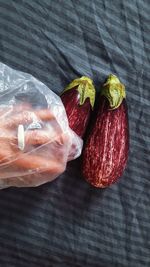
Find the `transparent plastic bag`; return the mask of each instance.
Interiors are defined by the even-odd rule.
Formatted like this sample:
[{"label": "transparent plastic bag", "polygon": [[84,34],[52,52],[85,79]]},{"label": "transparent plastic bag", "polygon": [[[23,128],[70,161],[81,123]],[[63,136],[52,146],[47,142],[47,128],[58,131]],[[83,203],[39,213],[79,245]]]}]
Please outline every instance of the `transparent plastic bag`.
[{"label": "transparent plastic bag", "polygon": [[37,186],[46,182],[51,181],[65,171],[67,162],[80,156],[82,149],[83,142],[69,127],[65,110],[60,98],[45,85],[29,74],[17,71],[1,63],[0,64],[0,188],[5,188],[11,186],[23,187],[30,186]]}]

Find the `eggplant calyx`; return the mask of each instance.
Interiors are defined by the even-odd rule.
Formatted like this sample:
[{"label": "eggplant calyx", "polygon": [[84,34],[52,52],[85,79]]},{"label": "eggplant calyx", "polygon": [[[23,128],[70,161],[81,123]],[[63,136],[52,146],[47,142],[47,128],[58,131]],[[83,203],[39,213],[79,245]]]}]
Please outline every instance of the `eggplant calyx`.
[{"label": "eggplant calyx", "polygon": [[92,79],[89,78],[85,76],[81,76],[83,77],[74,80],[66,87],[63,93],[69,90],[76,88],[79,93],[79,104],[82,105],[83,105],[87,98],[89,98],[92,109],[93,109],[95,101],[95,88]]},{"label": "eggplant calyx", "polygon": [[117,76],[110,74],[106,82],[103,86],[102,89],[101,95],[103,95],[108,99],[110,106],[111,109],[117,109],[121,104],[124,98],[126,98],[125,86],[123,85],[117,77]]}]

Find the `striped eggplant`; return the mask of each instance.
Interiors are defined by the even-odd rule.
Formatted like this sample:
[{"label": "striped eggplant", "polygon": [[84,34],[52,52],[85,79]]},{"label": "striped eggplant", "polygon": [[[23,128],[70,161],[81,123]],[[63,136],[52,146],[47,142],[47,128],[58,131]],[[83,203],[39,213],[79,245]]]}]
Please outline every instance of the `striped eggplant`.
[{"label": "striped eggplant", "polygon": [[92,110],[94,106],[95,98],[95,89],[93,83],[93,82],[90,78],[83,76],[80,78],[76,79],[71,82],[63,92],[61,96],[61,99],[65,107],[69,123],[70,128],[79,136],[82,138],[83,137],[87,127],[91,113]]},{"label": "striped eggplant", "polygon": [[90,184],[96,187],[102,188],[107,187],[118,180],[118,178],[122,175],[126,165],[128,156],[129,144],[129,135],[128,118],[127,109],[125,88],[124,86],[115,75],[109,75],[108,79],[104,84],[102,88],[98,105],[98,111],[90,132],[87,139],[83,152],[82,171],[85,178]]}]

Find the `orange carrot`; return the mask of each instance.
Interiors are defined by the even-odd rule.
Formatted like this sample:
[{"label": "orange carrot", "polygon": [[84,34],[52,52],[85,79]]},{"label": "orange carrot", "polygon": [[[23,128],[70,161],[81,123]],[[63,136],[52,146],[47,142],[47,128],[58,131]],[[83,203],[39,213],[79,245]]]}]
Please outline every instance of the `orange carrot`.
[{"label": "orange carrot", "polygon": [[[23,168],[23,170],[35,170],[39,172],[42,171],[46,171],[52,174],[53,173],[61,172],[62,164],[53,160],[46,159],[40,156],[33,155],[20,153],[12,153],[12,152],[7,146],[3,146],[2,150],[0,150],[0,167],[5,167],[11,164],[20,168]],[[17,159],[14,158],[17,157]],[[1,169],[0,172],[1,174]]]},{"label": "orange carrot", "polygon": [[43,157],[32,155],[24,154],[24,156],[17,159],[14,163],[15,165],[24,169],[31,170],[35,169],[36,170],[40,172],[41,171],[46,171],[51,173],[56,173],[60,171],[61,171],[61,164],[55,161],[42,158]]},{"label": "orange carrot", "polygon": [[8,127],[10,128],[18,126],[20,124],[27,124],[35,121],[42,120],[46,121],[54,119],[54,115],[52,114],[50,110],[46,109],[47,110],[38,110],[32,111],[34,110],[28,111],[26,111],[26,110],[19,114],[11,116],[7,119],[5,117],[5,120],[1,122],[1,125],[4,127]]},{"label": "orange carrot", "polygon": [[62,136],[62,133],[57,133],[56,131],[53,135],[49,132],[51,131],[41,130],[33,130],[31,131],[27,131],[25,134],[25,145],[42,145],[53,142],[59,142],[60,144],[64,144],[65,140],[64,138],[66,137]]}]

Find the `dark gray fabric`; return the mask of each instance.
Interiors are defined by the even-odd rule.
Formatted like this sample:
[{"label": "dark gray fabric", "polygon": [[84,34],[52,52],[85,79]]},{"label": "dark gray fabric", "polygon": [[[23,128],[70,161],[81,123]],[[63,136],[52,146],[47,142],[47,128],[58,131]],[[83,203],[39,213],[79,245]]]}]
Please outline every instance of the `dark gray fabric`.
[{"label": "dark gray fabric", "polygon": [[80,159],[70,163],[65,173],[55,181],[37,188],[0,190],[0,266],[7,267],[112,267],[150,267],[150,207],[149,203],[150,181],[150,129],[149,118],[150,98],[149,91],[150,49],[149,45],[150,5],[148,0],[114,0],[75,0],[59,0],[55,1],[49,0],[0,0],[0,61],[12,67],[22,71],[28,72],[46,84],[49,88],[58,93],[73,79],[82,75],[89,75],[94,81],[98,90],[109,73],[117,74],[126,87],[129,112],[130,134],[130,152],[128,165],[124,174],[119,182],[107,189],[101,190],[93,188],[82,179],[79,168]]}]

